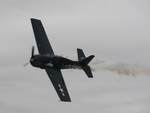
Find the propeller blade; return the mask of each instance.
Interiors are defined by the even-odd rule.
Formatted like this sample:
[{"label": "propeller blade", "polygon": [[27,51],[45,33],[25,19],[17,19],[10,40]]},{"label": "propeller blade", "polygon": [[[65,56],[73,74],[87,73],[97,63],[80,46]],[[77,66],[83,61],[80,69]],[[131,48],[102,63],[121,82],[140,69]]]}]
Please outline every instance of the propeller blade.
[{"label": "propeller blade", "polygon": [[31,57],[35,56],[34,55],[34,46],[32,46],[32,50]]},{"label": "propeller blade", "polygon": [[28,62],[24,64],[24,68],[25,67],[30,63]]}]

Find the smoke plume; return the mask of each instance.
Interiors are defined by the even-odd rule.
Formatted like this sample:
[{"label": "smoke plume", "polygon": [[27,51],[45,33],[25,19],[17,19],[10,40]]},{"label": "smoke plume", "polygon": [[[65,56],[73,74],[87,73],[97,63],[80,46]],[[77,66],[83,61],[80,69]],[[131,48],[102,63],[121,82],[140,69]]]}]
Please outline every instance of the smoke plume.
[{"label": "smoke plume", "polygon": [[150,67],[145,65],[135,63],[131,64],[133,63],[121,62],[110,62],[106,61],[108,62],[105,61],[101,62],[97,61],[92,64],[91,65],[92,70],[95,71],[101,71],[99,70],[104,71],[108,71],[116,73],[120,75],[133,75],[131,76],[140,75],[150,75]]}]

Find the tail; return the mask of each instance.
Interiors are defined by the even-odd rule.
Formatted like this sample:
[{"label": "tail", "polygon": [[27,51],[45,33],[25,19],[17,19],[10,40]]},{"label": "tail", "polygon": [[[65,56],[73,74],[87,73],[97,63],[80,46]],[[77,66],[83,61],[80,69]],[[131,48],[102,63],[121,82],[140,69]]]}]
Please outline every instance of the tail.
[{"label": "tail", "polygon": [[96,56],[92,55],[91,55],[87,57],[85,56],[83,50],[78,48],[77,50],[79,63],[80,63],[81,67],[89,78],[93,78],[93,76],[89,65],[88,65],[91,60]]}]

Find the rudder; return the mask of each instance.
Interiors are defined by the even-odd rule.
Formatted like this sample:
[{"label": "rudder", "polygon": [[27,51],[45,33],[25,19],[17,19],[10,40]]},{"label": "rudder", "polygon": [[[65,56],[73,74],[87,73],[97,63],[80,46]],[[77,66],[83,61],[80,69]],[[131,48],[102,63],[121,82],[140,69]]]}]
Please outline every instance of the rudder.
[{"label": "rudder", "polygon": [[91,55],[81,61],[82,64],[84,65],[88,65],[91,60],[96,56],[93,55]]}]

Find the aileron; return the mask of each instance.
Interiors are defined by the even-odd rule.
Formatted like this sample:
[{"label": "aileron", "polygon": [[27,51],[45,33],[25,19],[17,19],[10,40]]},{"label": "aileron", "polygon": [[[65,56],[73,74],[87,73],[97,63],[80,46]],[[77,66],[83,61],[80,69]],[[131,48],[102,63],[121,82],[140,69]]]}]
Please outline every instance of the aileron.
[{"label": "aileron", "polygon": [[66,87],[65,83],[60,70],[56,69],[46,69],[46,71],[55,89],[58,95],[61,100],[62,101],[66,101],[70,102],[71,100]]}]

